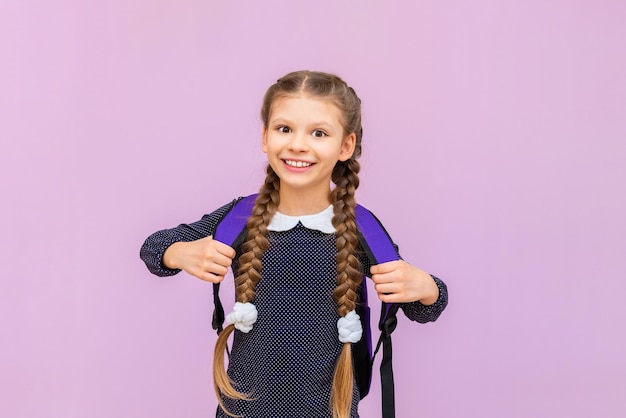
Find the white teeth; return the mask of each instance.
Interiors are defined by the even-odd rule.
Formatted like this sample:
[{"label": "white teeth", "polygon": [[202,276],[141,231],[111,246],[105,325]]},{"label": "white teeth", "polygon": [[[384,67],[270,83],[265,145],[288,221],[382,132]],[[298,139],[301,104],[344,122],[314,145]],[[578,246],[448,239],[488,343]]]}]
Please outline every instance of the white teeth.
[{"label": "white teeth", "polygon": [[300,168],[304,167],[308,167],[313,164],[307,162],[299,161],[285,160],[285,163],[290,166]]}]

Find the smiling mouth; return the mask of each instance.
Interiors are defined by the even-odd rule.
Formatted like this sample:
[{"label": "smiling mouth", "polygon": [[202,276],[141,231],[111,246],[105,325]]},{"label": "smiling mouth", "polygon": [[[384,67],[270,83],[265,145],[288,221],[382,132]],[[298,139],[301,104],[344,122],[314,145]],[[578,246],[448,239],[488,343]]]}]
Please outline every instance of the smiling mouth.
[{"label": "smiling mouth", "polygon": [[312,163],[302,161],[286,160],[282,160],[284,161],[286,165],[293,167],[300,168],[305,168],[310,166],[314,164]]}]

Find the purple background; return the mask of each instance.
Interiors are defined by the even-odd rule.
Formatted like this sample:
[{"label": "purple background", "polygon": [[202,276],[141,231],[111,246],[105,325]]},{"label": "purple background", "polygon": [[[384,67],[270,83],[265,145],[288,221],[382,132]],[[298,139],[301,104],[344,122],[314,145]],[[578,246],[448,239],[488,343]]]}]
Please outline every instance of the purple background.
[{"label": "purple background", "polygon": [[[398,416],[442,418],[626,417],[625,255],[626,239],[626,7],[624,1],[314,1],[221,1],[179,0],[53,1],[3,0],[0,10],[1,266],[0,316],[1,325],[0,416],[21,418],[208,417],[215,413],[209,362],[215,337],[210,327],[210,286],[185,274],[165,280],[151,276],[138,258],[139,246],[152,231],[194,220],[236,196],[254,192],[260,183],[265,159],[261,151],[259,111],[262,94],[274,80],[288,71],[305,68],[336,72],[351,83],[363,99],[365,128],[361,201],[382,219],[407,260],[445,279],[450,289],[450,306],[437,323],[421,326],[402,319],[394,339]],[[361,406],[362,418],[379,417],[379,393],[377,387]]]}]

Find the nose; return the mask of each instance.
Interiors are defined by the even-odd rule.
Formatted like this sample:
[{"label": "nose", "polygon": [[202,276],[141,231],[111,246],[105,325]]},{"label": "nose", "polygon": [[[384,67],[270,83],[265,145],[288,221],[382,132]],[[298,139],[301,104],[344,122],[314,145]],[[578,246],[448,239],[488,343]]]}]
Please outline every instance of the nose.
[{"label": "nose", "polygon": [[294,133],[291,137],[288,146],[291,151],[298,152],[303,152],[308,150],[308,143],[306,134],[302,133]]}]

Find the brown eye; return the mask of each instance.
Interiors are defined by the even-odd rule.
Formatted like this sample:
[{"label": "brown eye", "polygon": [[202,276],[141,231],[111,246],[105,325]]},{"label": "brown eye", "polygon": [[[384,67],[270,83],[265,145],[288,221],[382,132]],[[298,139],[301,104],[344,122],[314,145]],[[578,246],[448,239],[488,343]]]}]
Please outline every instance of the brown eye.
[{"label": "brown eye", "polygon": [[280,126],[276,129],[280,132],[283,133],[289,133],[290,131],[290,129],[288,127],[284,126]]},{"label": "brown eye", "polygon": [[313,131],[312,135],[317,138],[322,138],[328,135],[322,130],[318,129],[314,131]]}]

